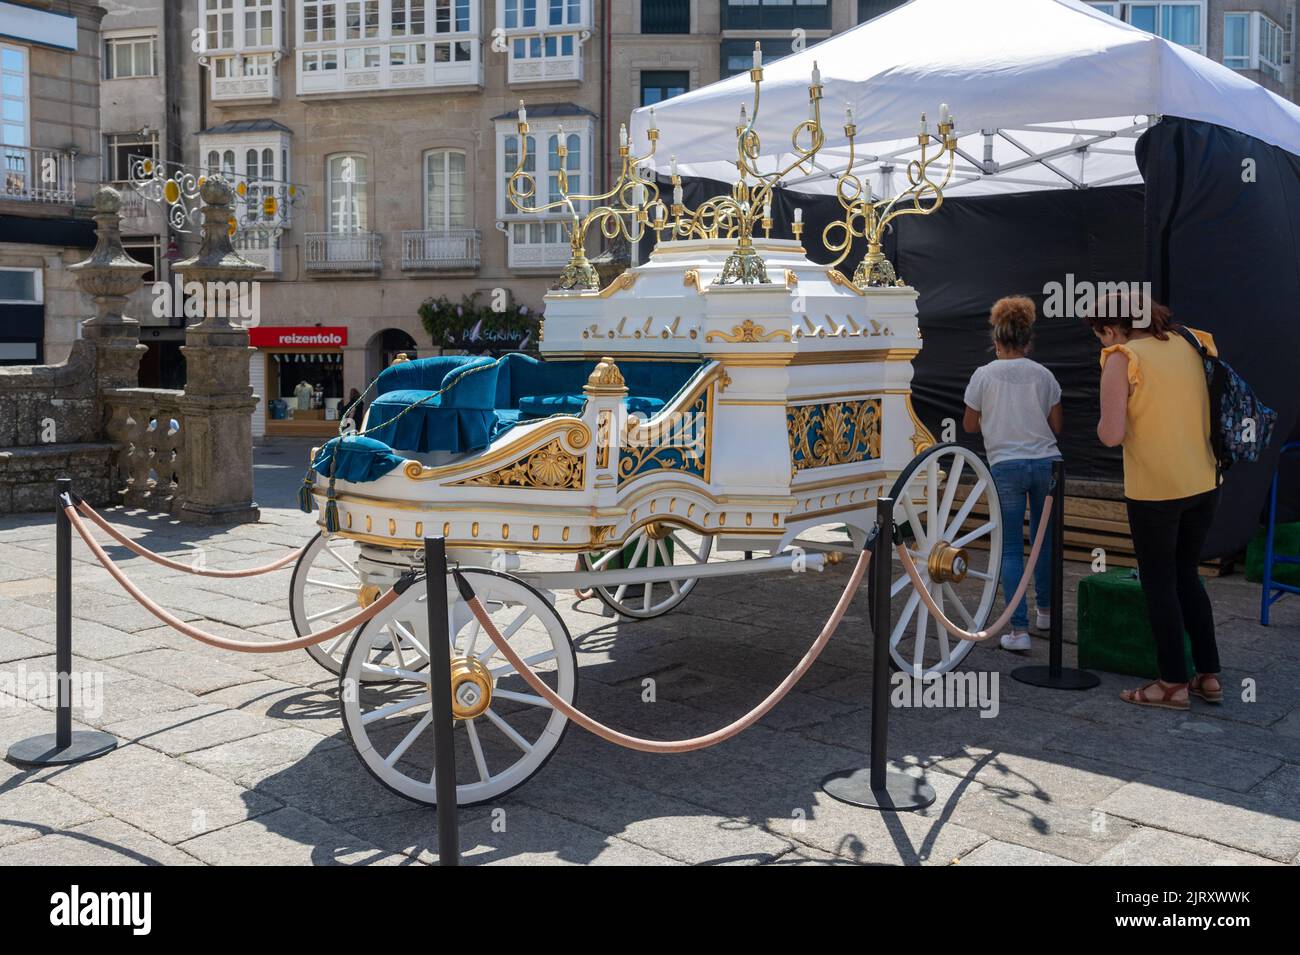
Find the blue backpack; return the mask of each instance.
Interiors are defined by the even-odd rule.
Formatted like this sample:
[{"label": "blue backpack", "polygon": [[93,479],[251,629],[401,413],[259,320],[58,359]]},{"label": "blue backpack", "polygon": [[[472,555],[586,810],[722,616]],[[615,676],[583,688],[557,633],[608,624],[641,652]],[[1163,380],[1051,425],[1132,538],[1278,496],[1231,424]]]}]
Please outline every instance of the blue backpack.
[{"label": "blue backpack", "polygon": [[[1262,451],[1270,442],[1278,414],[1259,400],[1250,385],[1224,361],[1212,355],[1187,328],[1179,326],[1177,332],[1199,352],[1203,362],[1209,391],[1212,447],[1220,473],[1226,472],[1231,465],[1239,461],[1253,462],[1259,460]],[[1248,422],[1253,422],[1253,436],[1247,436]]]}]

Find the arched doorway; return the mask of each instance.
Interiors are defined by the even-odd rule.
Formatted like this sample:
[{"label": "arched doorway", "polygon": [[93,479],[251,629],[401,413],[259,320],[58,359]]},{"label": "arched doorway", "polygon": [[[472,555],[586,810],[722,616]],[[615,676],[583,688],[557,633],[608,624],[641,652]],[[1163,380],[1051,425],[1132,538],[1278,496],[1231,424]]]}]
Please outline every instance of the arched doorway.
[{"label": "arched doorway", "polygon": [[412,359],[419,357],[416,343],[410,334],[400,329],[390,328],[379,332],[370,339],[367,346],[367,358],[368,380],[372,380],[381,371],[390,365],[399,354],[405,354]]}]

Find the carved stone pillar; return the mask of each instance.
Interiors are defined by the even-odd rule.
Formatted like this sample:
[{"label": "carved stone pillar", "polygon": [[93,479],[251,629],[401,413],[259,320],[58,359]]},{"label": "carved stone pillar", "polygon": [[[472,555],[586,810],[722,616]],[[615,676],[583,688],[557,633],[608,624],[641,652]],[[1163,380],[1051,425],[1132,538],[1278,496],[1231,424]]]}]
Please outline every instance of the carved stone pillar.
[{"label": "carved stone pillar", "polygon": [[235,301],[248,301],[254,280],[264,268],[241,257],[232,247],[229,231],[233,190],[223,176],[209,176],[202,187],[204,222],[199,254],[173,266],[184,276],[187,296],[194,282],[201,284],[204,295],[203,320],[188,327],[183,351],[187,367],[187,384],[180,402],[185,440],[182,503],[177,516],[184,521],[206,524],[256,522],[261,514],[253,499],[251,416],[259,400],[249,385],[250,340],[246,328],[230,321]]},{"label": "carved stone pillar", "polygon": [[83,338],[94,347],[96,387],[100,395],[107,389],[137,386],[140,358],[147,349],[139,341],[139,322],[121,314],[128,297],[140,287],[143,275],[150,267],[127,255],[122,245],[120,233],[121,194],[111,187],[102,187],[92,200],[97,226],[97,244],[90,258],[69,267],[82,291],[93,299],[98,314],[82,323]]}]

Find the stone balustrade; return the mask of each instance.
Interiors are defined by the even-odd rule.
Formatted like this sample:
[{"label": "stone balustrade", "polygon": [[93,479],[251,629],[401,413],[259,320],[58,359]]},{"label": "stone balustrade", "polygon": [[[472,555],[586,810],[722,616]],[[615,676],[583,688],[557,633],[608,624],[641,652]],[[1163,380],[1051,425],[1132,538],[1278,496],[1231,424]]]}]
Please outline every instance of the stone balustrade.
[{"label": "stone balustrade", "polygon": [[181,492],[185,470],[185,440],[181,407],[182,391],[144,388],[120,388],[104,393],[104,399],[108,409],[107,434],[119,447],[115,463],[116,490],[125,506],[172,514],[178,513],[182,504]]}]

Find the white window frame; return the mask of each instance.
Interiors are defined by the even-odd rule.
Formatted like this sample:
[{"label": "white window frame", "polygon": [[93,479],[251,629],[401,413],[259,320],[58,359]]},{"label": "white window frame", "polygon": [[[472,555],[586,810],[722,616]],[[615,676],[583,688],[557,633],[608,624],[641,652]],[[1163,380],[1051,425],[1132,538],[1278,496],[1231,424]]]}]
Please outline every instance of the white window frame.
[{"label": "white window frame", "polygon": [[[368,191],[369,187],[370,157],[364,153],[347,151],[329,154],[325,158],[325,212],[327,223],[326,233],[334,236],[366,234],[370,232],[370,218],[372,214]],[[362,160],[365,166],[364,179],[344,184],[344,199],[353,207],[349,217],[355,220],[355,227],[347,230],[337,229],[334,209],[335,199],[335,188],[332,168],[336,160],[350,158]],[[356,207],[356,199],[359,194],[362,198],[364,207],[359,216]]]},{"label": "white window frame", "polygon": [[[196,0],[205,44],[204,54],[214,56],[253,51],[272,52],[284,50],[284,24],[287,0]],[[251,44],[247,42],[247,18],[249,14],[261,14],[270,11],[272,35],[270,43],[259,42]],[[223,15],[227,9],[230,13],[232,26],[230,44],[212,44],[209,27],[209,17]],[[223,5],[214,11],[208,8],[215,3]],[[217,39],[221,40],[221,32],[218,28]],[[259,23],[257,28],[259,35],[262,29]]]},{"label": "white window frame", "polygon": [[[106,182],[115,183],[127,183],[131,180],[130,169],[113,169],[118,148],[123,145],[133,145],[142,147],[140,155],[148,153],[156,162],[159,158],[160,143],[157,131],[152,131],[146,140],[139,131],[104,133],[104,177]],[[134,140],[134,143],[118,142],[123,140]]]},{"label": "white window frame", "polygon": [[43,270],[39,268],[9,267],[0,266],[0,272],[19,272],[31,274],[33,278],[34,299],[14,299],[0,298],[0,305],[44,305],[43,290]]},{"label": "white window frame", "polygon": [[[291,154],[288,134],[283,132],[268,132],[261,131],[232,135],[209,135],[199,137],[198,164],[203,175],[210,174],[212,153],[218,156],[217,172],[231,177],[235,186],[242,180],[246,185],[246,194],[242,197],[236,196],[236,217],[239,222],[257,224],[261,219],[260,202],[263,195],[257,185],[264,177],[265,152],[270,151],[272,174],[268,180],[274,183],[287,183],[291,181]],[[250,173],[247,157],[250,151],[257,151],[258,167]],[[282,220],[285,228],[291,227],[288,204],[283,207]]]},{"label": "white window frame", "polygon": [[[297,10],[298,44],[296,54],[299,96],[397,89],[481,85],[481,0],[422,0],[422,18],[413,17],[413,0],[301,0]],[[334,35],[332,39],[306,33],[308,8],[323,23],[325,13],[333,13]],[[450,3],[449,29],[439,29],[439,7]],[[359,15],[359,36],[350,36],[349,17]],[[371,8],[379,15],[373,31],[367,28]],[[401,27],[394,31],[394,9],[401,15]],[[321,82],[328,76],[332,82]]]},{"label": "white window frame", "polygon": [[[424,199],[423,229],[428,232],[449,231],[453,229],[467,229],[473,227],[472,201],[473,194],[470,177],[469,157],[466,150],[453,147],[438,147],[425,151],[422,158],[422,179]],[[452,224],[450,177],[452,155],[459,155],[463,163],[462,203],[464,208],[463,223]],[[436,157],[441,157],[444,183],[443,209],[435,211],[430,206],[430,163]]]},{"label": "white window frame", "polygon": [[[0,43],[0,53],[5,51],[18,52],[23,58],[23,68],[21,74],[5,69],[0,64],[0,84],[4,76],[20,74],[23,87],[23,143],[12,143],[7,140],[3,127],[17,125],[3,119],[3,115],[0,111],[0,146],[11,146],[27,149],[32,148],[31,137],[31,72],[30,51],[28,47],[5,43]],[[0,85],[0,110],[4,100],[17,100],[18,98],[3,94],[3,87]]]},{"label": "white window frame", "polygon": [[[549,167],[550,141],[562,126],[566,137],[577,136],[581,147],[579,175],[581,191],[591,194],[594,181],[593,143],[594,134],[591,116],[580,115],[574,116],[530,119],[528,136],[536,145],[529,151],[534,161],[531,173],[536,178],[537,194],[531,202],[543,204],[549,203],[551,171]],[[515,167],[506,167],[507,140],[511,137],[518,137],[517,125],[514,119],[497,120],[496,168],[497,217],[504,220],[538,220],[537,214],[517,212],[509,201],[506,184]],[[559,209],[545,214],[540,218],[562,220],[568,217],[564,209]],[[575,203],[580,212],[585,203]]]},{"label": "white window frame", "polygon": [[1094,2],[1088,0],[1088,5],[1102,12],[1133,25],[1132,15],[1135,8],[1156,8],[1156,30],[1153,35],[1163,36],[1161,29],[1163,15],[1166,7],[1195,7],[1199,9],[1199,27],[1197,43],[1193,45],[1180,44],[1204,55],[1206,49],[1208,22],[1208,0],[1131,0],[1112,0],[1112,2]]},{"label": "white window frame", "polygon": [[[154,78],[158,78],[158,34],[152,31],[144,32],[105,34],[104,39],[104,80]],[[116,62],[116,46],[129,44],[133,46],[145,42],[149,43],[149,73],[115,74],[114,69]],[[133,50],[132,57],[133,67],[136,54]]]},{"label": "white window frame", "polygon": [[[1235,70],[1256,70],[1279,82],[1283,81],[1284,58],[1286,35],[1284,27],[1260,11],[1224,11],[1224,29],[1225,45],[1223,57],[1224,64]],[[1231,57],[1235,62],[1230,62],[1226,46],[1227,26],[1229,20],[1237,18],[1246,20],[1246,50],[1244,55]],[[1272,32],[1278,46],[1276,59],[1270,59],[1261,35],[1267,30]]]}]

